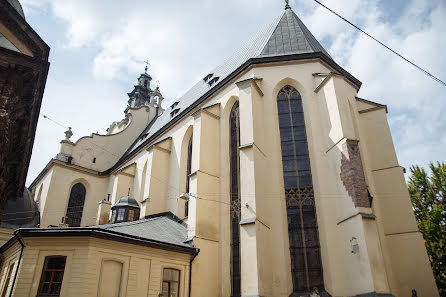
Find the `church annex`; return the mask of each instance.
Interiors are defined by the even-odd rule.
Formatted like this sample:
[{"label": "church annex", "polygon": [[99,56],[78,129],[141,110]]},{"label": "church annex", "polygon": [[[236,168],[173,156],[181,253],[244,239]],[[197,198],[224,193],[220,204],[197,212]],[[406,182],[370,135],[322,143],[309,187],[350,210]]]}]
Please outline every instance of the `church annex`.
[{"label": "church annex", "polygon": [[404,169],[399,166],[386,116],[388,106],[357,97],[361,82],[335,62],[287,4],[285,9],[266,27],[261,30],[227,60],[211,71],[170,106],[164,106],[161,89],[152,86],[150,73],[142,73],[129,97],[124,119],[111,124],[105,135],[93,134],[72,142],[70,129],[61,143],[60,152],[50,161],[30,187],[40,215],[40,225],[33,228],[20,228],[0,249],[2,257],[0,290],[1,296],[170,297],[220,297],[357,296],[412,296],[413,290],[420,296],[438,296],[422,236],[418,231],[403,173]]}]

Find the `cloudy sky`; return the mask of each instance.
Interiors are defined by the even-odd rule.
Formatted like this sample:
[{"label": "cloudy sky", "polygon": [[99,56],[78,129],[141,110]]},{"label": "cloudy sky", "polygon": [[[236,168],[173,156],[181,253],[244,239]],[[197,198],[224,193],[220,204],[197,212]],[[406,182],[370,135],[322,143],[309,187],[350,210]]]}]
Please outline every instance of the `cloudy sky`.
[{"label": "cloudy sky", "polygon": [[[144,67],[143,61],[149,59],[151,66],[149,71],[167,99],[166,106],[181,95],[211,69],[219,64],[261,28],[282,12],[285,3],[280,0],[224,0],[165,1],[145,0],[20,0],[28,22],[51,48],[50,59],[51,64],[41,110],[45,114],[64,126],[71,126],[77,135],[88,135],[94,132],[104,133],[111,122],[122,119],[128,98],[126,93],[131,91]],[[291,6],[335,60],[339,64],[364,83],[358,96],[388,105],[388,116],[400,164],[407,168],[413,164],[427,165],[431,161],[446,161],[446,87],[428,78],[419,71],[344,23],[310,0],[290,0]],[[446,2],[442,0],[325,0],[324,3],[393,48],[440,78],[446,81]],[[27,181],[28,186],[53,156],[59,151],[59,141],[64,138],[64,128],[40,116]]]}]

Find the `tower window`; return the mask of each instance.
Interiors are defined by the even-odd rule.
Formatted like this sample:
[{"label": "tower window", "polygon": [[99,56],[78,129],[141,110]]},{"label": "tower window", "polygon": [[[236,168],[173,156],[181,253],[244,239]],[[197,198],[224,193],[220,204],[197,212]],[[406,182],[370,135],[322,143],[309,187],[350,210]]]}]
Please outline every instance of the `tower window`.
[{"label": "tower window", "polygon": [[93,158],[93,163],[96,163],[96,157]]}]

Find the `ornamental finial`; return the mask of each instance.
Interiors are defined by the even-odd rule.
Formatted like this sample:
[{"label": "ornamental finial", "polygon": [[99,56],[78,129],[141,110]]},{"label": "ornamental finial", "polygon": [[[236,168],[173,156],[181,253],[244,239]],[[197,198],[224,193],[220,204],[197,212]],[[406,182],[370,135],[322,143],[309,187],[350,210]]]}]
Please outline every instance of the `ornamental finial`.
[{"label": "ornamental finial", "polygon": [[289,0],[285,0],[286,4],[285,9],[291,8],[289,5]]},{"label": "ornamental finial", "polygon": [[73,128],[69,127],[68,126],[68,130],[64,132],[65,134],[65,141],[70,141],[70,139],[73,134],[74,133],[70,130]]}]

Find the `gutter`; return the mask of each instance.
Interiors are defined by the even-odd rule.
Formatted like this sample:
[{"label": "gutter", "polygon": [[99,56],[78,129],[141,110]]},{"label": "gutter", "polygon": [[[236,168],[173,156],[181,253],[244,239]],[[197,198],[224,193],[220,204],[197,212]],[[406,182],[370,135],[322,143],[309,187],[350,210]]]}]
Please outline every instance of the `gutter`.
[{"label": "gutter", "polygon": [[21,246],[21,250],[17,266],[14,277],[11,287],[9,297],[13,296],[12,295],[15,284],[20,266],[22,257],[23,255],[24,248],[25,246],[23,242],[18,234],[18,230],[16,230],[15,232],[14,230],[14,235],[17,239]]},{"label": "gutter", "polygon": [[191,291],[192,275],[192,263],[198,254],[199,254],[200,250],[197,248],[195,251],[195,253],[190,261],[189,266],[189,297],[191,297]]}]

